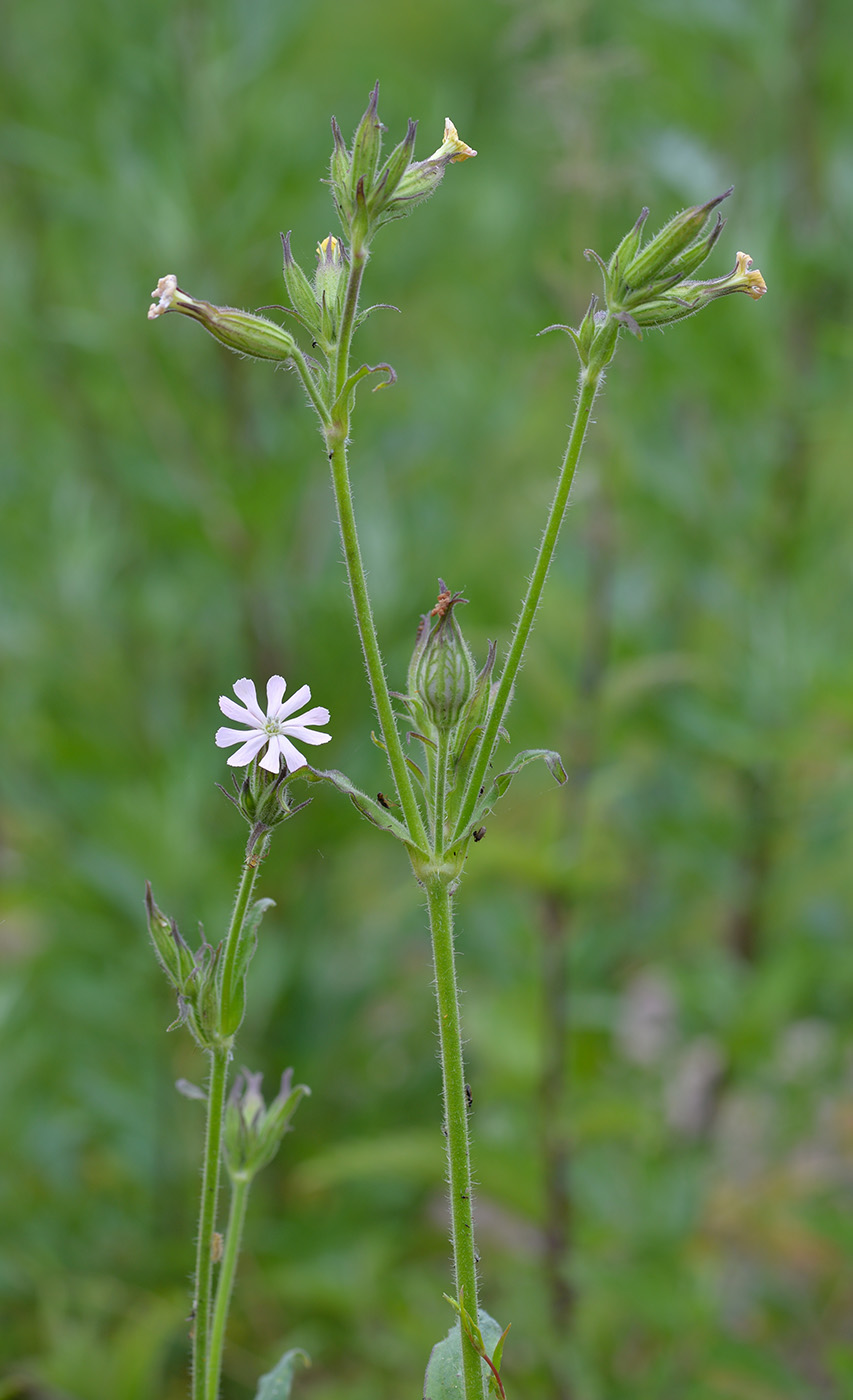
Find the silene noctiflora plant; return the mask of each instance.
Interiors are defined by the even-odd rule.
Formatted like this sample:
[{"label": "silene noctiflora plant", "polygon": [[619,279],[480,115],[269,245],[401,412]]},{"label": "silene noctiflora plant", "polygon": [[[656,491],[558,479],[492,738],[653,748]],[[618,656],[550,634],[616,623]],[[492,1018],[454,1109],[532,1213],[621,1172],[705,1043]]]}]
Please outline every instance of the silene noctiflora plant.
[{"label": "silene noctiflora plant", "polygon": [[[457,612],[464,599],[440,581],[437,601],[422,617],[404,691],[389,691],[368,595],[349,476],[348,453],[358,389],[373,375],[393,383],[391,365],[356,363],[352,353],[354,334],[374,307],[361,308],[362,279],[382,226],[409,215],[439,188],[448,166],[476,156],[448,119],[442,142],[426,160],[414,159],[416,123],[383,159],[377,84],[349,147],[333,118],[330,184],[342,232],[320,239],[312,276],[296,262],[289,234],[283,237],[283,273],[292,319],[287,328],[259,314],[211,304],[181,290],[173,274],[159,279],[148,316],[176,313],[192,317],[229,350],[289,367],[298,378],[317,420],[330,470],[352,601],[395,801],[373,800],[339,771],[311,767],[300,748],[327,744],[328,709],[313,705],[307,684],[289,694],[281,675],[267,680],[265,709],[250,679],[238,679],[219,707],[240,728],[219,728],[214,742],[233,751],[226,762],[243,773],[228,796],[250,828],[231,918],[221,941],[191,949],[147,889],[148,925],[157,956],[177,996],[178,1016],[209,1061],[206,1089],[182,1088],[207,1103],[191,1331],[193,1400],[217,1400],[225,1335],[249,1189],[256,1173],[273,1159],[307,1088],[286,1071],[273,1101],[265,1101],[259,1076],[243,1069],[228,1086],[236,1038],[245,1013],[247,974],[268,900],[255,898],[256,880],[274,832],[306,804],[304,784],[326,783],[349,798],[360,814],[404,846],[415,878],[425,893],[433,948],[443,1092],[453,1266],[451,1330],[428,1357],[425,1400],[482,1400],[487,1393],[505,1396],[501,1356],[507,1331],[481,1309],[473,1222],[467,1098],[454,952],[453,903],[468,857],[483,833],[483,823],[522,766],[541,758],[559,784],[566,775],[559,755],[547,749],[527,750],[502,763],[496,757],[510,700],[559,535],[591,412],[623,330],[635,336],[689,317],[714,300],[739,291],[758,299],[767,287],[748,255],[739,252],[732,272],[710,280],[694,279],[723,231],[718,207],[731,190],[676,215],[652,238],[644,241],[646,208],[607,260],[586,250],[599,265],[603,284],[577,327],[555,325],[572,339],[580,362],[575,413],[537,555],[514,631],[500,667],[495,644],[478,665],[462,635]],[[259,1384],[257,1400],[286,1398],[304,1353],[291,1349]],[[223,1168],[231,1189],[228,1223],[220,1233],[219,1198]]]}]

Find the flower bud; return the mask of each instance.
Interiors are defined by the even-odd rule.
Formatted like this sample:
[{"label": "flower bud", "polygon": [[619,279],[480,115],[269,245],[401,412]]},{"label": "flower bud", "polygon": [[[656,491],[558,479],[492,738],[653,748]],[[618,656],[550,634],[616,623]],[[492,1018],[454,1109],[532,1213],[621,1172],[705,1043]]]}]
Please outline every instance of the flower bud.
[{"label": "flower bud", "polygon": [[154,901],[150,882],[146,882],[145,899],[148,926],[157,957],[172,986],[180,990],[195,966],[193,954],[179,932],[175,920],[164,915]]},{"label": "flower bud", "polygon": [[316,301],[331,321],[332,338],[339,319],[346,281],[346,263],[343,245],[340,240],[330,234],[317,246],[318,264],[314,279],[314,292]]},{"label": "flower bud", "polygon": [[262,1075],[243,1070],[236,1080],[226,1105],[224,1129],[224,1152],[227,1169],[232,1178],[249,1180],[274,1158],[300,1100],[311,1092],[305,1084],[292,1087],[293,1070],[289,1068],[282,1076],[279,1094],[267,1108],[261,1092]]},{"label": "flower bud", "polygon": [[330,169],[330,181],[336,206],[344,227],[348,227],[352,215],[353,209],[349,186],[350,166],[350,157],[339,126],[334,116],[331,120],[334,143]]},{"label": "flower bud", "polygon": [[292,308],[304,326],[314,335],[319,333],[321,326],[320,310],[311,283],[293,256],[290,245],[290,233],[281,235],[283,254],[283,274],[287,291],[292,303]]},{"label": "flower bud", "polygon": [[621,277],[630,288],[640,288],[668,271],[672,262],[687,249],[701,233],[711,212],[732,193],[732,186],[727,191],[699,206],[692,206],[672,218],[646,246],[621,268]]},{"label": "flower bud", "polygon": [[428,617],[437,617],[437,623],[431,627],[428,618],[423,619],[412,663],[410,691],[420,699],[429,718],[439,731],[448,732],[458,722],[473,692],[476,677],[473,660],[453,612],[454,607],[467,601],[459,594],[451,594],[443,581],[439,580],[440,591],[437,604]]},{"label": "flower bud", "polygon": [[148,318],[152,320],[170,311],[177,311],[199,321],[211,335],[223,344],[239,353],[256,358],[282,362],[292,357],[296,344],[292,336],[280,326],[264,317],[230,307],[221,307],[193,298],[179,289],[175,275],[168,275],[160,279],[151,297],[159,299],[148,309]]},{"label": "flower bud", "polygon": [[365,192],[371,190],[377,170],[380,154],[382,133],[384,128],[378,117],[379,84],[378,80],[371,93],[368,105],[354,136],[349,178],[350,193],[354,197],[360,181],[364,183]]}]

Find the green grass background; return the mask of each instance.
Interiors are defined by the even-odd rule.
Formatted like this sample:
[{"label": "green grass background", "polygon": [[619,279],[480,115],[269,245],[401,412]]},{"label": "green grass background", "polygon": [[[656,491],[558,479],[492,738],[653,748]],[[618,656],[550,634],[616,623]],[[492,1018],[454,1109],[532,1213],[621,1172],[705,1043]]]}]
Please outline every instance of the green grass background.
[{"label": "green grass background", "polygon": [[[386,784],[351,619],[321,444],[292,378],[236,359],[179,317],[147,325],[148,290],[169,271],[193,294],[250,308],[281,300],[279,230],[305,264],[335,222],[325,184],[332,111],[350,134],[377,77],[390,140],[420,117],[419,155],[437,147],[446,113],[480,156],[450,170],[436,198],[378,238],[365,293],[402,311],[375,315],[360,334],[360,356],[394,363],[398,385],[359,403],[352,467],[377,618],[394,684],[401,685],[418,615],[432,603],[439,573],[471,600],[463,621],[477,651],[508,638],[572,412],[575,366],[565,337],[534,338],[544,324],[579,319],[598,280],[582,249],[609,252],[646,203],[655,228],[674,210],[736,184],[709,276],[749,250],[771,288],[760,304],[733,297],[666,333],[620,346],[593,430],[510,723],[514,746],[559,746],[573,777],[559,793],[536,771],[518,780],[473,855],[458,906],[485,1304],[511,1331],[504,1360],[508,1394],[535,1400],[843,1400],[853,1394],[853,1064],[851,1052],[853,474],[850,9],[839,0],[489,0],[407,6],[292,0],[42,0],[2,16],[2,613],[0,1025],[0,1396],[42,1400],[174,1400],[182,1395],[201,1118],[172,1083],[203,1074],[145,942],[141,896],[145,877],[187,933],[222,934],[244,837],[218,792],[217,698],[239,676],[280,672],[332,708],[334,741],[320,756],[373,791]],[[262,885],[278,906],[265,922],[238,1059],[274,1080],[288,1063],[314,1091],[252,1204],[222,1394],[242,1400],[285,1346],[305,1346],[315,1364],[297,1383],[306,1400],[397,1400],[418,1395],[428,1350],[451,1323],[431,976],[422,905],[400,852],[326,791],[276,838]],[[544,1244],[560,1230],[546,1176],[569,1161],[561,1289]]]}]

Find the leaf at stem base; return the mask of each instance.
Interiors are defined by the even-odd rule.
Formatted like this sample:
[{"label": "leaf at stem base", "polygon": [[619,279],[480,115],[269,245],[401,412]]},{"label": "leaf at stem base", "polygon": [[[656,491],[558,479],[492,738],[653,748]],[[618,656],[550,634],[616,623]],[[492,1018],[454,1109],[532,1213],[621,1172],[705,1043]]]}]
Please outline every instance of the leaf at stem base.
[{"label": "leaf at stem base", "polygon": [[[424,1400],[464,1400],[464,1391],[462,1375],[462,1340],[460,1327],[457,1322],[450,1330],[447,1336],[432,1349],[426,1372],[424,1390]],[[484,1311],[479,1310],[479,1326],[487,1352],[492,1356],[502,1336],[502,1330],[498,1323]],[[486,1363],[482,1362],[484,1391],[492,1373]]]},{"label": "leaf at stem base", "polygon": [[260,1377],[255,1400],[288,1400],[297,1363],[310,1366],[310,1358],[302,1349],[292,1349],[285,1353],[272,1371]]}]

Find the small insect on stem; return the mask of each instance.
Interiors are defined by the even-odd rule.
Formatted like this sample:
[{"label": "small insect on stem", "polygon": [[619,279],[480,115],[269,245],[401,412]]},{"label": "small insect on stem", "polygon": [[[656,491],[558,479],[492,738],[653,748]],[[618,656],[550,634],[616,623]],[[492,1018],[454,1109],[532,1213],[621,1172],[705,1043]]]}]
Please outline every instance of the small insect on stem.
[{"label": "small insect on stem", "polygon": [[219,1232],[214,1232],[211,1241],[211,1259],[213,1263],[220,1263],[223,1253],[223,1235]]}]

